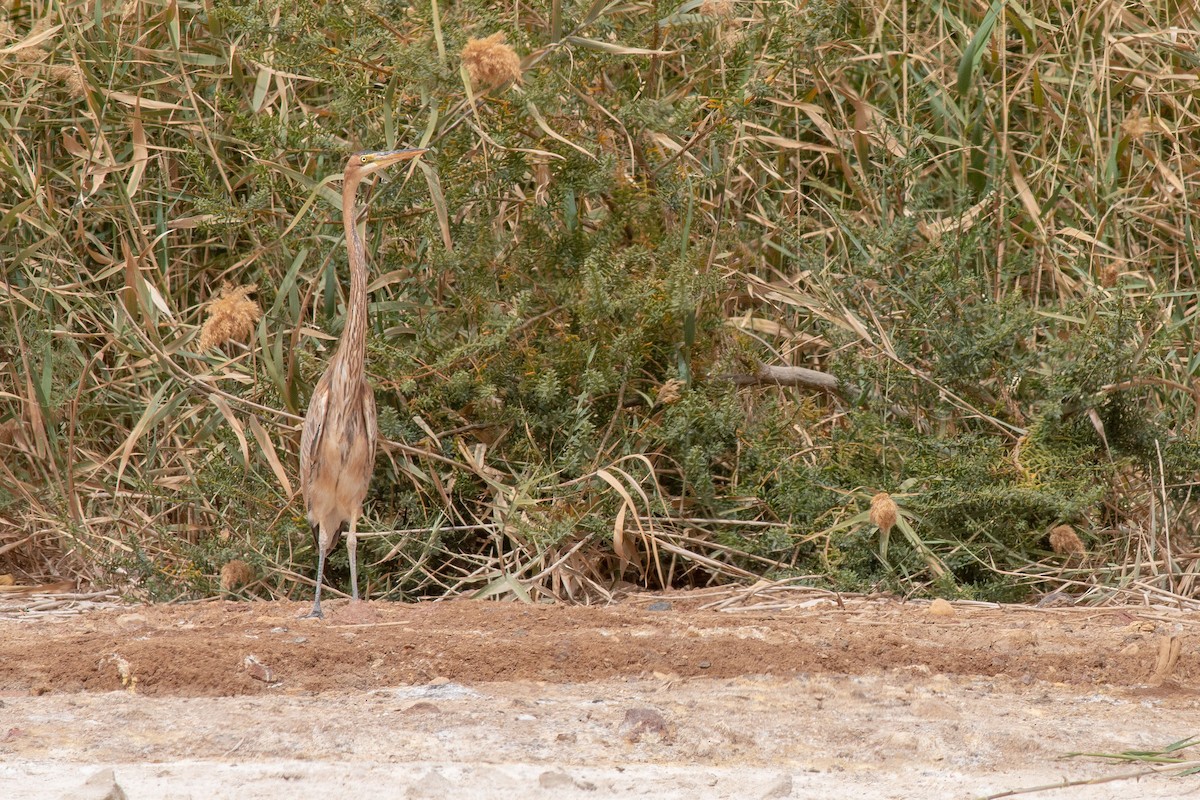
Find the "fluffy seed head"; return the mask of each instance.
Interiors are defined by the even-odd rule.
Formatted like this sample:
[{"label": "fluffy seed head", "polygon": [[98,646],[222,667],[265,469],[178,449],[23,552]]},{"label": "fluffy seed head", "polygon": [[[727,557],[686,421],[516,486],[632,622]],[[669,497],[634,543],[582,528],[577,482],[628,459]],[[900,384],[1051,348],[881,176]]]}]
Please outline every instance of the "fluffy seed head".
[{"label": "fluffy seed head", "polygon": [[74,66],[62,65],[57,65],[49,67],[49,74],[52,79],[62,84],[73,97],[80,99],[85,98],[85,84],[83,75],[79,69]]},{"label": "fluffy seed head", "polygon": [[684,384],[682,380],[673,378],[668,380],[658,387],[656,398],[656,403],[662,405],[669,405],[679,400],[681,396],[681,390]]},{"label": "fluffy seed head", "polygon": [[[0,62],[7,60],[14,62],[17,74],[25,78],[35,77],[44,71],[52,81],[62,84],[73,97],[84,98],[84,78],[80,70],[72,64],[45,65],[51,54],[52,43],[44,41],[37,44],[20,47],[6,57],[0,57]],[[27,41],[46,31],[52,23],[52,17],[46,16],[37,21],[27,36],[22,40]],[[18,37],[10,22],[6,20],[0,20],[0,45]]]},{"label": "fluffy seed head", "polygon": [[475,86],[492,87],[518,81],[521,76],[520,58],[506,42],[504,32],[498,32],[483,39],[470,39],[461,51],[461,60]]},{"label": "fluffy seed head", "polygon": [[1150,133],[1156,130],[1156,126],[1152,120],[1135,113],[1122,121],[1120,125],[1121,131],[1130,138],[1134,140],[1140,140]]},{"label": "fluffy seed head", "polygon": [[887,492],[879,492],[872,499],[869,515],[870,521],[880,529],[884,534],[888,534],[896,522],[898,513],[898,506]]},{"label": "fluffy seed head", "polygon": [[727,19],[733,16],[735,12],[735,0],[704,0],[699,7],[699,12],[703,15],[713,17],[720,19]]},{"label": "fluffy seed head", "polygon": [[18,419],[14,418],[0,424],[0,448],[12,446],[20,434]]},{"label": "fluffy seed head", "polygon": [[1099,271],[1099,279],[1102,286],[1106,288],[1110,288],[1116,285],[1119,275],[1117,267],[1112,264],[1105,264]]},{"label": "fluffy seed head", "polygon": [[247,296],[256,290],[256,285],[247,285],[235,287],[226,282],[223,287],[218,298],[208,305],[208,316],[202,329],[199,346],[202,351],[221,346],[230,341],[247,342],[261,316],[261,310],[257,302]]},{"label": "fluffy seed head", "polygon": [[956,613],[954,608],[949,602],[942,598],[935,598],[929,606],[927,613],[932,616],[947,617],[953,617]]},{"label": "fluffy seed head", "polygon": [[244,561],[234,559],[225,564],[221,571],[220,584],[223,591],[231,592],[254,581],[256,577],[254,569]]},{"label": "fluffy seed head", "polygon": [[1084,545],[1071,525],[1062,524],[1052,529],[1049,537],[1051,548],[1055,553],[1062,555],[1072,555],[1083,554],[1085,550]]},{"label": "fluffy seed head", "polygon": [[[22,47],[11,53],[12,60],[21,64],[32,64],[39,63],[46,59],[49,54],[44,42],[35,45]],[[24,40],[30,39],[44,32],[52,23],[51,16],[46,16],[36,22]],[[0,43],[12,38],[17,38],[17,34],[8,21],[0,21]]]}]

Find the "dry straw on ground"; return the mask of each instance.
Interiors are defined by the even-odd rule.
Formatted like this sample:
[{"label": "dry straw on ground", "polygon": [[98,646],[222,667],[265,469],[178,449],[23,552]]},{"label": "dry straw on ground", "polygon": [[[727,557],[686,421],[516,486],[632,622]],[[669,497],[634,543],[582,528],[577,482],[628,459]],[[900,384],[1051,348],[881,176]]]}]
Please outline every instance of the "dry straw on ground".
[{"label": "dry straw on ground", "polygon": [[519,81],[521,74],[521,65],[519,56],[505,41],[505,32],[498,32],[483,39],[470,39],[461,51],[461,59],[474,85],[482,87],[491,87]]}]

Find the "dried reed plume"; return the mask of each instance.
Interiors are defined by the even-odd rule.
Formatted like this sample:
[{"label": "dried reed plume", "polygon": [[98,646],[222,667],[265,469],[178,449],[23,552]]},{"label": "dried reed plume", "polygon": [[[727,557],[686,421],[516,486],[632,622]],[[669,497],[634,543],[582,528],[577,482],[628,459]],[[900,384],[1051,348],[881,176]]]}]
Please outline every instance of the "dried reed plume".
[{"label": "dried reed plume", "polygon": [[897,519],[898,511],[898,506],[887,492],[880,492],[872,498],[869,516],[871,522],[885,535],[889,534]]},{"label": "dried reed plume", "polygon": [[261,316],[261,310],[257,302],[247,297],[257,289],[255,285],[234,286],[225,282],[218,298],[208,305],[208,317],[205,322],[201,333],[199,347],[203,351],[221,346],[230,341],[247,342]]},{"label": "dried reed plume", "polygon": [[506,44],[504,32],[498,32],[483,39],[470,39],[461,51],[461,60],[475,86],[491,87],[519,81],[521,74],[520,58],[512,48]]},{"label": "dried reed plume", "polygon": [[726,19],[730,18],[734,15],[736,6],[735,0],[704,0],[699,9],[700,14],[721,19]]},{"label": "dried reed plume", "polygon": [[1106,288],[1110,288],[1116,285],[1119,277],[1119,273],[1117,267],[1113,264],[1105,264],[1099,271],[1098,277],[1102,286]]},{"label": "dried reed plume", "polygon": [[[15,62],[39,62],[45,58],[49,51],[41,44],[17,48],[10,55]],[[35,22],[26,38],[30,39],[44,32],[51,24],[51,16],[46,16]],[[0,20],[0,42],[17,38],[18,34],[8,20]]]},{"label": "dried reed plume", "polygon": [[75,66],[61,65],[56,65],[48,68],[48,73],[53,80],[62,84],[73,97],[81,99],[85,97],[85,83],[82,71]]},{"label": "dried reed plume", "polygon": [[20,434],[20,424],[16,418],[14,418],[0,424],[0,448],[13,446]]},{"label": "dried reed plume", "polygon": [[[77,98],[85,98],[85,83],[81,70],[73,65],[47,65],[43,63],[50,57],[50,50],[43,43],[19,48],[9,54],[17,66],[16,73],[27,79],[37,74],[43,68],[52,80],[63,85],[71,95]],[[35,23],[27,38],[31,38],[45,31],[51,25],[52,19],[48,15]],[[16,38],[16,33],[7,20],[0,20],[0,43],[12,38]]]},{"label": "dried reed plume", "polygon": [[1064,524],[1056,527],[1051,530],[1049,539],[1051,548],[1055,553],[1062,555],[1082,555],[1085,551],[1084,545],[1072,526]]},{"label": "dried reed plume", "polygon": [[952,617],[956,615],[954,607],[946,600],[942,598],[935,598],[929,606],[927,613],[932,616],[945,617]]},{"label": "dried reed plume", "polygon": [[1122,133],[1134,140],[1140,140],[1152,132],[1156,131],[1157,128],[1152,119],[1144,117],[1136,113],[1127,117],[1121,122],[1120,127]]},{"label": "dried reed plume", "polygon": [[660,405],[669,405],[679,400],[681,396],[681,390],[684,384],[683,380],[677,379],[669,379],[657,388],[656,403]]},{"label": "dried reed plume", "polygon": [[256,574],[254,570],[247,562],[234,559],[225,564],[221,571],[220,580],[221,589],[226,592],[232,592],[256,580]]}]

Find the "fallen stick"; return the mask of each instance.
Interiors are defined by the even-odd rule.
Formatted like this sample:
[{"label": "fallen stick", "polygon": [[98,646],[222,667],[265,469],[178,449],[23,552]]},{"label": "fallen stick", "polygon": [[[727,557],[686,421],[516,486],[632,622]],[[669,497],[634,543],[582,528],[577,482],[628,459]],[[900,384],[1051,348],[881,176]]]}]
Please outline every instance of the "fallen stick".
[{"label": "fallen stick", "polygon": [[760,365],[756,374],[726,374],[717,377],[729,380],[737,385],[751,385],[772,384],[812,388],[837,393],[841,392],[841,382],[833,375],[804,367]]}]

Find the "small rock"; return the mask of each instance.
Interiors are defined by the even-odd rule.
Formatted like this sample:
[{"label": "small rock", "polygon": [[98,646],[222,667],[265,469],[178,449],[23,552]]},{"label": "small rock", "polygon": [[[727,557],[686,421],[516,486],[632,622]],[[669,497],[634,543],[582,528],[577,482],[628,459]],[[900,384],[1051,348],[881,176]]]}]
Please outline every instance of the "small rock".
[{"label": "small rock", "polygon": [[272,670],[254,655],[248,655],[244,660],[244,666],[248,674],[253,678],[269,684],[277,681]]},{"label": "small rock", "polygon": [[343,606],[335,606],[333,612],[333,622],[340,625],[368,626],[379,622],[379,615],[374,605],[363,600],[352,600]]},{"label": "small rock", "polygon": [[793,790],[793,782],[791,776],[787,774],[781,774],[767,789],[761,797],[764,800],[777,800],[791,795]]},{"label": "small rock", "polygon": [[409,706],[405,709],[405,713],[414,714],[436,714],[440,713],[440,709],[434,703],[426,701],[419,701]]},{"label": "small rock", "polygon": [[414,782],[408,789],[407,797],[416,799],[441,800],[445,798],[459,796],[459,788],[439,772],[435,770],[430,770]]},{"label": "small rock", "polygon": [[1014,630],[1005,632],[993,642],[992,649],[999,653],[1012,653],[1029,649],[1037,645],[1036,638],[1030,632],[1021,630]]},{"label": "small rock", "polygon": [[709,669],[711,666],[711,662],[708,660],[700,660],[697,665],[701,669]]},{"label": "small rock", "polygon": [[575,781],[567,774],[560,770],[542,772],[538,779],[539,784],[543,789],[552,790],[575,789]]},{"label": "small rock", "polygon": [[1074,598],[1069,594],[1059,591],[1053,591],[1039,599],[1035,606],[1039,608],[1049,608],[1073,606],[1075,602]]},{"label": "small rock", "polygon": [[618,728],[618,733],[631,743],[641,742],[642,737],[650,734],[655,735],[662,741],[667,741],[671,738],[668,724],[663,716],[656,710],[649,708],[633,708],[627,710],[624,718]]},{"label": "small rock", "polygon": [[113,768],[106,768],[94,774],[80,787],[62,795],[62,800],[127,800],[127,795],[115,780]]},{"label": "small rock", "polygon": [[451,683],[450,679],[444,676],[436,676],[427,683],[428,687],[435,688],[445,686]]},{"label": "small rock", "polygon": [[130,613],[119,616],[116,620],[117,625],[122,629],[128,631],[138,630],[147,627],[149,623],[145,615],[137,613]]},{"label": "small rock", "polygon": [[944,617],[954,617],[956,613],[955,609],[949,602],[942,598],[938,598],[933,600],[928,609],[929,616]]},{"label": "small rock", "polygon": [[136,692],[138,678],[133,672],[131,663],[116,652],[99,661],[101,666],[111,663],[115,665],[123,688],[131,692]]},{"label": "small rock", "polygon": [[667,601],[657,601],[652,603],[647,607],[649,611],[657,612],[666,611],[670,611],[673,607],[671,602]]}]

